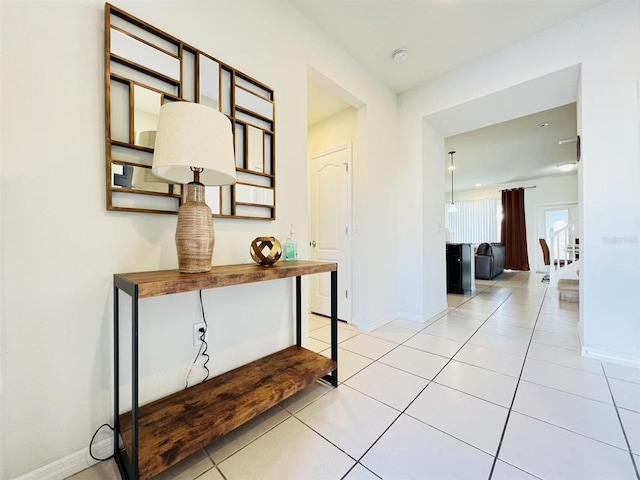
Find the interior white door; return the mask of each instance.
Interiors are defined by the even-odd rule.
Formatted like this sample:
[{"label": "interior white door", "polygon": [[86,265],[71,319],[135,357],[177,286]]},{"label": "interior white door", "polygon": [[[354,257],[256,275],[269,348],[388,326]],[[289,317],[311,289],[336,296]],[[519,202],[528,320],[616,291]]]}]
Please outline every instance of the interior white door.
[{"label": "interior white door", "polygon": [[[345,145],[314,156],[310,160],[311,224],[310,246],[311,258],[320,261],[338,262],[338,318],[349,323],[351,310],[349,297],[350,279],[350,193],[349,171],[351,160],[351,145]],[[330,275],[312,275],[311,280],[310,308],[312,312],[329,316],[331,311]]]}]

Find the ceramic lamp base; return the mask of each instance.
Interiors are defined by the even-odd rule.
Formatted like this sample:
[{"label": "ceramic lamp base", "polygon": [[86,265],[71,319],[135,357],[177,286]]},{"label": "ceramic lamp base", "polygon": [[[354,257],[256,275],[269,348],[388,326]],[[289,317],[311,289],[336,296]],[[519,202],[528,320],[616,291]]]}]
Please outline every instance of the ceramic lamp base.
[{"label": "ceramic lamp base", "polygon": [[175,237],[178,257],[179,269],[181,273],[199,273],[211,271],[214,240],[212,213],[209,207],[205,202],[205,188],[203,184],[192,182],[186,185],[186,202],[180,207]]}]

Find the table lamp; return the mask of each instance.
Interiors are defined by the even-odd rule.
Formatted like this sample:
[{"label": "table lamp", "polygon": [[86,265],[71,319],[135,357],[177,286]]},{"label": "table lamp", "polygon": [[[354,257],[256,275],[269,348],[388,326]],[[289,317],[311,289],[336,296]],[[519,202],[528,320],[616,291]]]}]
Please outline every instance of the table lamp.
[{"label": "table lamp", "polygon": [[175,183],[186,184],[186,200],[179,209],[175,239],[177,248],[179,269],[181,273],[197,273],[211,271],[214,241],[212,213],[205,201],[205,185],[218,186],[234,184],[236,180],[233,140],[230,120],[222,113],[204,105],[188,102],[171,102],[163,105],[160,110],[153,159],[152,170],[155,175]]}]

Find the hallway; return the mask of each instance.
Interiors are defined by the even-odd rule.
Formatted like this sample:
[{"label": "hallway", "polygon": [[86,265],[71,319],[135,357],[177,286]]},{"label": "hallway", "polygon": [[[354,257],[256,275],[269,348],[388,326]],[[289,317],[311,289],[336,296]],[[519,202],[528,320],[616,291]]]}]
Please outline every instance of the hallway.
[{"label": "hallway", "polygon": [[[541,274],[506,272],[495,281],[477,281],[475,296],[449,295],[449,312],[425,325],[399,319],[367,334],[347,325],[340,325],[339,373],[341,385],[336,390],[318,382],[160,476],[164,479],[343,479],[445,479],[450,478],[508,480],[521,479],[638,479],[636,467],[640,462],[640,370],[583,358],[577,333],[578,305],[559,301],[557,291],[540,282]],[[329,320],[310,315],[308,348],[328,353]],[[118,478],[112,460],[76,475],[74,479]]]}]

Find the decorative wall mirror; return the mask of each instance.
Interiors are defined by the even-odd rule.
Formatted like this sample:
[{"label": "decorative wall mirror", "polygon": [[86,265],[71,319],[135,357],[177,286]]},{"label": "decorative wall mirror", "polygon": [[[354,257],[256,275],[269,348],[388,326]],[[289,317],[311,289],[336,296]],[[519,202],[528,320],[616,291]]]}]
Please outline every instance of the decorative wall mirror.
[{"label": "decorative wall mirror", "polygon": [[105,4],[106,178],[107,210],[159,213],[177,213],[182,200],[181,185],[171,184],[151,173],[156,128],[161,104],[173,101],[197,102],[220,110],[231,120],[235,146],[237,183],[233,186],[207,187],[206,200],[216,217],[275,220],[275,110],[274,93],[271,88],[232,67],[131,15],[111,5]]}]

